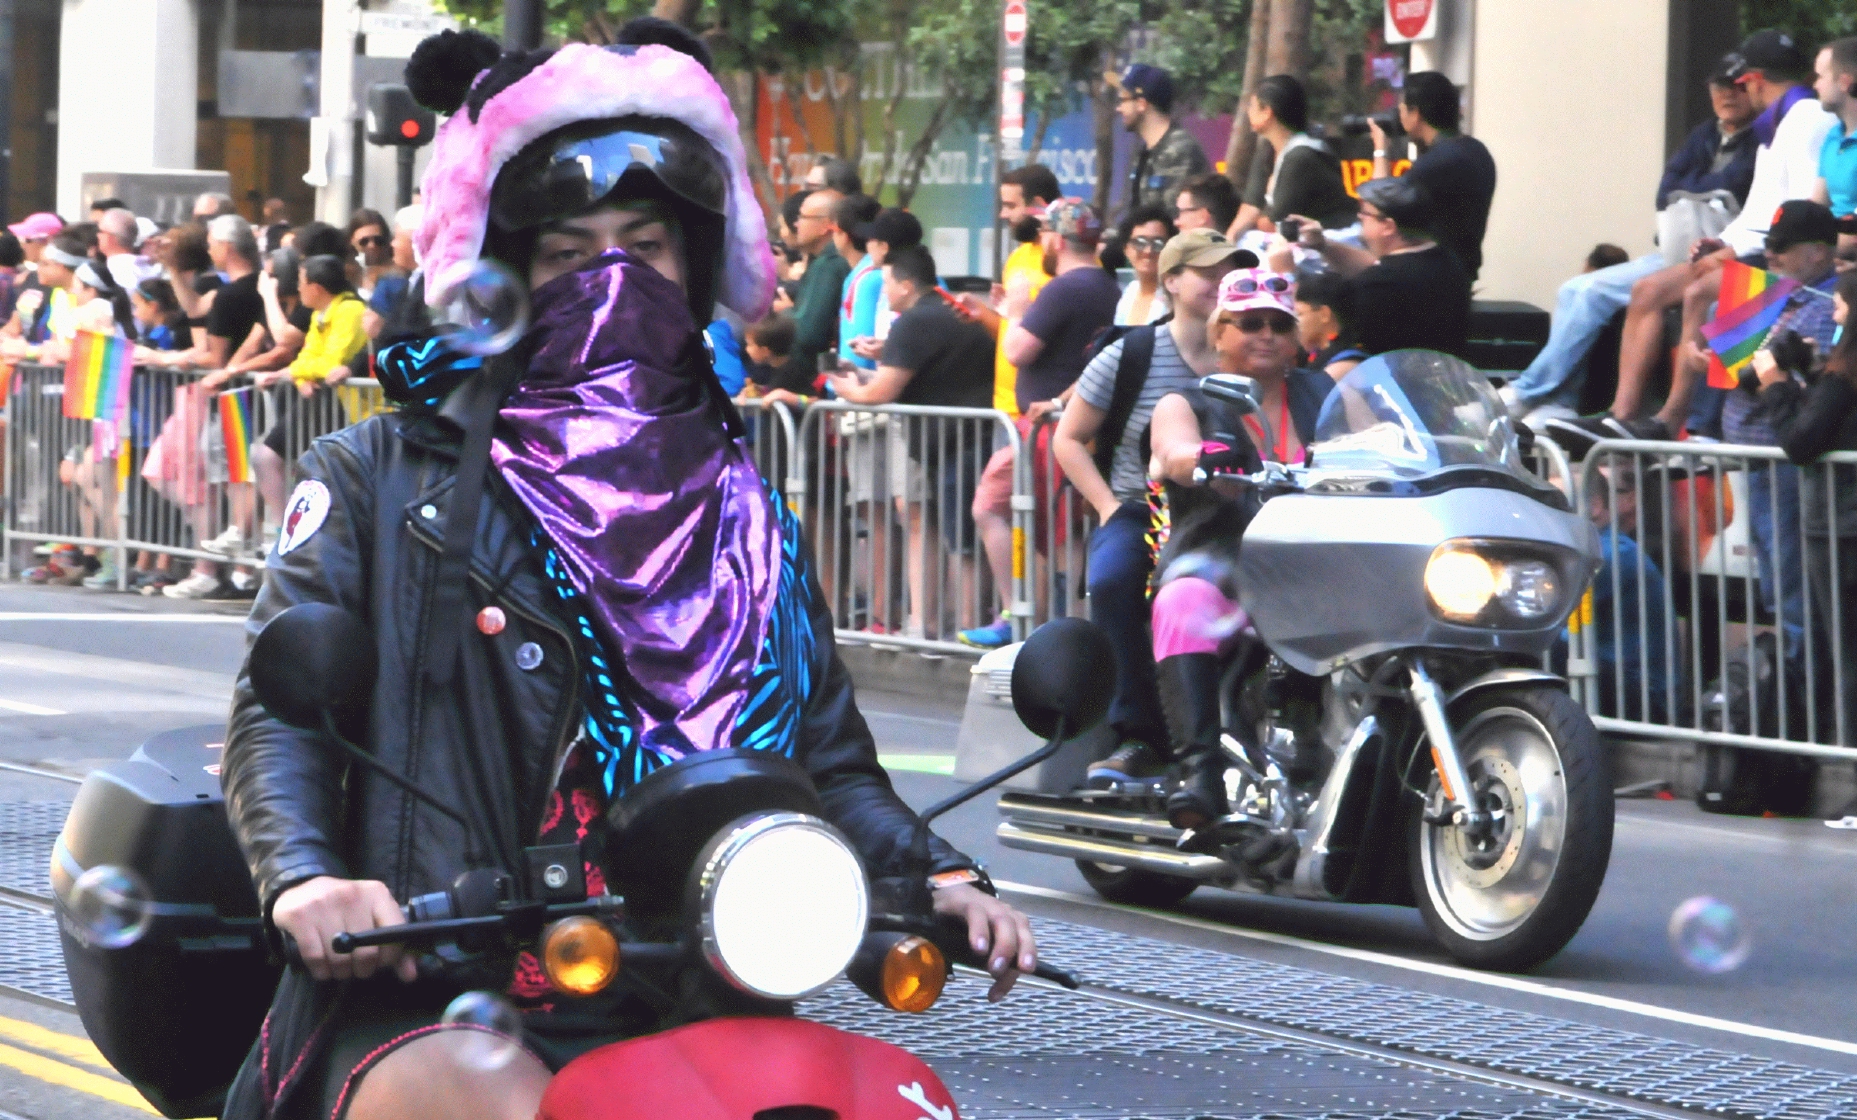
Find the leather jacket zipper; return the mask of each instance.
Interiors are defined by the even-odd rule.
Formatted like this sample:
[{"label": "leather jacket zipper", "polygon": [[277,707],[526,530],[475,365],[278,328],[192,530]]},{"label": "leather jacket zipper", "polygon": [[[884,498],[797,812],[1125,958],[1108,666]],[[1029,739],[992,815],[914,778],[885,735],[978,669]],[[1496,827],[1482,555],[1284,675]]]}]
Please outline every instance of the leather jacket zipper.
[{"label": "leather jacket zipper", "polygon": [[[469,577],[499,605],[504,606],[518,616],[556,635],[566,647],[570,658],[567,686],[566,704],[562,707],[561,726],[554,736],[555,743],[549,781],[545,787],[541,802],[536,805],[532,817],[534,828],[528,832],[538,833],[541,819],[546,809],[546,796],[558,784],[568,751],[573,742],[574,714],[578,706],[579,673],[576,669],[575,649],[570,633],[555,622],[523,607],[502,593],[500,586],[494,585],[472,564]],[[436,549],[435,544],[415,529],[412,535],[428,547]]]}]

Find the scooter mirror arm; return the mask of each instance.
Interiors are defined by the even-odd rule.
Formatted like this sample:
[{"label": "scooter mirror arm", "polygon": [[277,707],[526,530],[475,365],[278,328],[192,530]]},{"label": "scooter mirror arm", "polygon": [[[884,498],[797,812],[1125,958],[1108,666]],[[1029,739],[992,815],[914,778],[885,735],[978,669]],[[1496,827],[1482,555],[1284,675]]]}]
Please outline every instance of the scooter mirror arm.
[{"label": "scooter mirror arm", "polygon": [[911,842],[906,873],[908,880],[910,908],[922,912],[932,910],[932,894],[927,882],[927,870],[930,862],[929,853],[930,821],[1022,772],[1049,760],[1066,742],[1065,719],[1060,714],[1052,737],[1045,746],[931,806],[921,813]]},{"label": "scooter mirror arm", "polygon": [[474,866],[483,863],[475,830],[464,816],[426,792],[410,779],[384,765],[357,745],[351,742],[337,729],[332,712],[325,710],[323,714],[323,732],[327,737],[366,769],[387,780],[416,800],[458,824],[464,833],[467,847],[464,854],[466,863]]}]

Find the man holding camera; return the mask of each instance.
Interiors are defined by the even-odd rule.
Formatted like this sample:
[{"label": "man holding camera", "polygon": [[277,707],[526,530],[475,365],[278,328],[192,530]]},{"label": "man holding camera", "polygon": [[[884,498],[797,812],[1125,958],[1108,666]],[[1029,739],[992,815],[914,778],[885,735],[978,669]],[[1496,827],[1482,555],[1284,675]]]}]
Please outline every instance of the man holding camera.
[{"label": "man holding camera", "polygon": [[[1486,146],[1477,139],[1460,134],[1461,107],[1458,89],[1442,72],[1424,71],[1407,76],[1398,110],[1400,125],[1421,151],[1404,176],[1424,186],[1437,212],[1432,231],[1438,242],[1456,254],[1471,282],[1477,278],[1482,261],[1481,247],[1496,184],[1496,166]],[[1377,119],[1369,121],[1374,147],[1373,175],[1376,180],[1392,176],[1388,133]]]},{"label": "man holding camera", "polygon": [[[1835,327],[1831,294],[1838,278],[1835,270],[1838,222],[1826,206],[1802,198],[1782,204],[1764,239],[1769,270],[1802,285],[1790,294],[1784,311],[1768,336],[1768,347],[1778,364],[1804,376],[1819,366],[1830,351]],[[1759,594],[1769,611],[1778,606],[1787,661],[1796,667],[1803,656],[1805,616],[1799,469],[1787,463],[1766,463],[1751,461],[1747,486],[1750,528],[1760,568]],[[1758,380],[1751,370],[1743,375],[1740,388],[1727,394],[1722,417],[1723,436],[1727,443],[1778,446],[1777,428],[1760,395]]]}]

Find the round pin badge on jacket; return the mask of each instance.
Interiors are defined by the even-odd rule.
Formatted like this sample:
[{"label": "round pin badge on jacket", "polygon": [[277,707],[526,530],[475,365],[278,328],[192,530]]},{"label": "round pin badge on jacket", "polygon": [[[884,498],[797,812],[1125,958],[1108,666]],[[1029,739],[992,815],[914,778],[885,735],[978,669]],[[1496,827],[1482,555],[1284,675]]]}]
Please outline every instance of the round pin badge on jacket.
[{"label": "round pin badge on jacket", "polygon": [[506,614],[501,608],[494,606],[486,606],[477,613],[475,623],[478,630],[483,634],[489,636],[494,636],[504,631],[507,624]]}]

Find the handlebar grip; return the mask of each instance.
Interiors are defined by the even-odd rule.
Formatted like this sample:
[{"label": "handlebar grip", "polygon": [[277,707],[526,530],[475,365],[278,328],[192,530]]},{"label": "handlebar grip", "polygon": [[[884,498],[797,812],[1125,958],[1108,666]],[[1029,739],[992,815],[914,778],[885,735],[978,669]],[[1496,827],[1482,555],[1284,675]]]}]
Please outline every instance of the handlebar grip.
[{"label": "handlebar grip", "polygon": [[335,935],[331,940],[330,947],[332,952],[342,954],[352,953],[357,946],[355,934],[344,932]]},{"label": "handlebar grip", "polygon": [[1072,973],[1041,962],[1032,972],[1032,976],[1055,983],[1068,990],[1077,991],[1081,986],[1081,981]]}]

